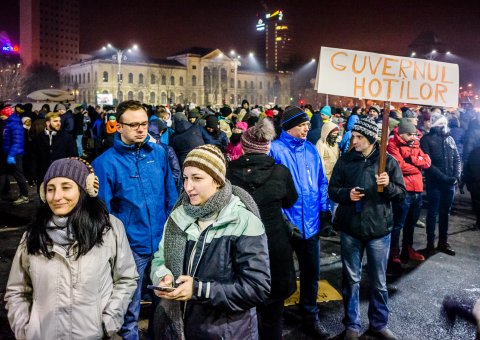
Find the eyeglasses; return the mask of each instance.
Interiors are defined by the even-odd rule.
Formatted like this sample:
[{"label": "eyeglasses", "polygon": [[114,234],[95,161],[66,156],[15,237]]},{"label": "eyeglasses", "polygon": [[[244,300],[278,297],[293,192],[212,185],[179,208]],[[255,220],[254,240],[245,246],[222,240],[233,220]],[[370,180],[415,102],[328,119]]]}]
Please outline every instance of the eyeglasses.
[{"label": "eyeglasses", "polygon": [[119,124],[125,125],[129,127],[134,130],[138,130],[140,127],[145,128],[148,126],[148,122],[136,123],[126,123],[120,122]]}]

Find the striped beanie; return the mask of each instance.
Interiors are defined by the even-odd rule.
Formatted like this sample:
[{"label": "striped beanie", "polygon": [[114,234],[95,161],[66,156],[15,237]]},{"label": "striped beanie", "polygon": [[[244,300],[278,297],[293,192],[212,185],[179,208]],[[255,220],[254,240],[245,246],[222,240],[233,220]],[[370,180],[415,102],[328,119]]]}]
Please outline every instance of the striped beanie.
[{"label": "striped beanie", "polygon": [[308,116],[304,111],[299,108],[294,106],[290,106],[285,110],[283,114],[281,123],[282,127],[283,130],[287,131],[305,122],[308,122],[309,120]]},{"label": "striped beanie", "polygon": [[198,168],[204,171],[208,174],[221,186],[223,186],[225,182],[226,168],[226,161],[224,156],[220,149],[216,146],[210,144],[206,144],[195,148],[188,153],[185,160],[183,164],[183,170],[189,166]]},{"label": "striped beanie", "polygon": [[65,158],[54,161],[50,166],[45,174],[40,193],[42,200],[45,201],[44,197],[41,196],[46,193],[46,186],[51,179],[58,177],[64,177],[72,180],[91,197],[96,197],[98,194],[99,185],[98,178],[95,176],[93,168],[88,162],[80,158],[72,157],[70,158]]},{"label": "striped beanie", "polygon": [[377,139],[379,132],[378,126],[376,125],[375,121],[370,118],[366,117],[368,118],[362,118],[355,123],[351,131],[355,131],[363,135],[368,140],[370,144],[374,144],[377,140]]},{"label": "striped beanie", "polygon": [[270,119],[264,118],[259,122],[255,125],[251,127],[241,135],[241,142],[242,148],[245,154],[250,153],[261,153],[268,154],[270,150],[271,141],[275,138],[275,132],[273,124]]}]

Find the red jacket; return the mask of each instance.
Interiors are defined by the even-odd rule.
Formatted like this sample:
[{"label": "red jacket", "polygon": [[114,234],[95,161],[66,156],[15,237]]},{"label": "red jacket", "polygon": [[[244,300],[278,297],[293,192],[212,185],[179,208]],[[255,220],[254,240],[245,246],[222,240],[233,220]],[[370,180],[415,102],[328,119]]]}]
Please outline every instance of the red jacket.
[{"label": "red jacket", "polygon": [[429,156],[422,151],[419,146],[420,145],[419,140],[415,140],[413,144],[409,145],[404,141],[401,138],[395,131],[393,135],[389,140],[387,148],[387,152],[397,160],[400,166],[404,179],[407,192],[423,192],[423,183],[421,170],[429,168],[431,164],[431,160]]}]

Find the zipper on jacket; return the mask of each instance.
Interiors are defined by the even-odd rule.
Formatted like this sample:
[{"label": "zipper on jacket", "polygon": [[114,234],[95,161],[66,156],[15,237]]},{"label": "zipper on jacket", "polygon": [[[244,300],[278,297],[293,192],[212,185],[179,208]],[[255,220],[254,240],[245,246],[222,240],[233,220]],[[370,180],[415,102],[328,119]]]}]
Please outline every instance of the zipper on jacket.
[{"label": "zipper on jacket", "polygon": [[[195,267],[193,271],[192,272],[193,266],[193,262],[194,262],[197,249],[198,239],[195,243],[192,249],[192,250],[188,264],[187,273],[193,278],[197,270],[203,254],[208,235],[209,230],[211,226],[210,224],[200,235],[201,236],[205,231],[205,236],[202,245],[199,257]],[[185,302],[183,310],[183,319],[185,319],[185,315],[188,302],[189,301],[185,301]],[[193,292],[192,290],[192,294],[193,296]]]}]

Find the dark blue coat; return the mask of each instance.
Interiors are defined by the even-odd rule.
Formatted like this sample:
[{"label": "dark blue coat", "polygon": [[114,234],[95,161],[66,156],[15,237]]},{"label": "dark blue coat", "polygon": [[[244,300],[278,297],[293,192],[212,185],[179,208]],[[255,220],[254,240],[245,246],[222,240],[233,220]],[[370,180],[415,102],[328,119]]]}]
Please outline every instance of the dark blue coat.
[{"label": "dark blue coat", "polygon": [[225,133],[225,132],[220,130],[218,137],[215,137],[209,133],[208,132],[205,127],[202,130],[202,136],[205,142],[205,144],[210,144],[214,145],[218,147],[224,152],[226,147],[228,144],[228,139]]},{"label": "dark blue coat", "polygon": [[204,140],[202,136],[202,127],[198,125],[193,125],[189,122],[185,120],[181,120],[176,123],[175,133],[170,136],[169,144],[174,150],[177,156],[181,167],[188,153],[194,148],[205,144]]}]

